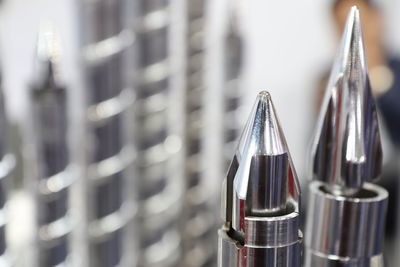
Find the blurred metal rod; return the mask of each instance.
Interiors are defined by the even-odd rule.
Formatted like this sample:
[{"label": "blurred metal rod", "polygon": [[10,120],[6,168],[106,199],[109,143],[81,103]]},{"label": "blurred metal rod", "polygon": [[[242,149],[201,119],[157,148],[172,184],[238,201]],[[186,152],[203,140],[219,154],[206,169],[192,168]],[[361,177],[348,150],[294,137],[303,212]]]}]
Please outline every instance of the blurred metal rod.
[{"label": "blurred metal rod", "polygon": [[205,112],[206,72],[205,68],[206,48],[206,13],[208,1],[204,0],[191,0],[186,2],[186,65],[186,126],[185,124],[186,166],[185,174],[186,182],[186,187],[184,213],[185,220],[182,234],[184,250],[183,265],[189,267],[215,266],[217,258],[215,243],[215,232],[217,228],[215,216],[215,201],[217,197],[212,195],[213,190],[207,188],[210,183],[204,172],[205,128]]},{"label": "blurred metal rod", "polygon": [[243,9],[243,0],[234,0],[228,6],[228,22],[227,29],[224,35],[223,44],[224,62],[223,66],[224,74],[223,95],[224,117],[224,128],[223,138],[224,140],[223,155],[225,159],[224,165],[228,168],[231,160],[232,153],[234,153],[235,145],[240,133],[240,128],[241,124],[239,123],[241,102],[242,100],[242,76],[244,56],[244,32]]},{"label": "blurred metal rod", "polygon": [[130,1],[124,0],[111,1],[107,0],[96,0],[81,2],[83,25],[82,29],[85,84],[87,89],[86,93],[87,139],[91,142],[86,152],[88,160],[85,164],[87,182],[88,220],[87,225],[88,229],[89,265],[98,267],[135,266],[137,260],[135,251],[137,240],[134,231],[137,206],[134,197],[134,189],[132,185],[134,177],[133,163],[136,156],[131,139],[131,132],[132,109],[135,98],[128,76],[128,71],[130,52],[135,41],[133,30],[128,18]]},{"label": "blurred metal rod", "polygon": [[60,55],[60,42],[59,37],[51,24],[43,23],[39,33],[35,73],[30,93],[33,109],[33,117],[35,142],[34,144],[38,179],[36,183],[38,238],[38,266],[46,266],[69,265],[69,241],[72,227],[69,212],[69,200],[70,186],[73,181],[72,173],[68,171],[69,159],[67,141],[67,112],[66,105],[67,91],[60,81],[58,66]]},{"label": "blurred metal rod", "polygon": [[137,2],[137,14],[134,25],[137,37],[134,49],[135,53],[134,83],[137,97],[134,110],[135,117],[134,122],[135,128],[134,133],[135,145],[138,151],[138,157],[135,165],[137,173],[137,183],[139,190],[139,213],[138,217],[140,222],[138,234],[140,242],[139,266],[172,266],[178,266],[182,254],[181,250],[180,221],[183,192],[182,181],[178,174],[181,166],[176,163],[178,153],[180,149],[180,138],[172,133],[175,126],[172,118],[177,114],[172,114],[173,108],[167,103],[172,103],[173,87],[172,89],[173,79],[172,67],[173,60],[171,52],[172,24],[172,0],[141,0]]},{"label": "blurred metal rod", "polygon": [[7,204],[12,183],[11,182],[12,175],[16,165],[15,156],[11,152],[9,143],[10,141],[9,128],[9,124],[5,107],[5,101],[2,84],[2,74],[0,71],[0,265],[9,266],[13,265],[15,259],[15,255],[11,255],[8,246],[6,238],[7,226],[9,219],[7,208]]}]

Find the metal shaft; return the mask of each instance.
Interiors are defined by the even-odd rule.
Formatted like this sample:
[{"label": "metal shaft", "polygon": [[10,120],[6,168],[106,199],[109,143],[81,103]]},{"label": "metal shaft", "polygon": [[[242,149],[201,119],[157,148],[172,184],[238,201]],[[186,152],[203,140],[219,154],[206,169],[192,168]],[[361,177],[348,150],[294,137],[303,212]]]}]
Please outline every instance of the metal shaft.
[{"label": "metal shaft", "polygon": [[215,266],[217,258],[215,243],[216,220],[214,218],[214,205],[213,201],[216,197],[211,195],[212,190],[207,189],[207,178],[203,171],[204,151],[204,110],[205,106],[204,99],[206,87],[205,78],[206,39],[205,35],[206,13],[207,1],[203,0],[191,0],[186,2],[187,30],[186,41],[187,39],[186,102],[186,173],[185,222],[183,235],[184,253],[183,265],[188,267],[205,266]]},{"label": "metal shaft", "polygon": [[69,259],[69,243],[72,227],[69,212],[69,200],[70,186],[73,180],[72,174],[68,169],[69,161],[67,141],[67,113],[66,106],[67,91],[58,79],[58,62],[60,46],[57,34],[50,25],[43,24],[39,34],[36,70],[35,76],[30,91],[33,110],[34,135],[35,135],[36,165],[38,169],[36,185],[38,240],[38,266],[44,266],[68,265]]},{"label": "metal shaft", "polygon": [[308,214],[306,230],[306,244],[307,248],[305,264],[308,267],[380,267],[384,266],[383,257],[383,241],[386,209],[388,194],[386,190],[378,186],[369,183],[377,180],[381,171],[382,153],[377,113],[369,82],[368,73],[363,43],[359,12],[356,7],[352,7],[349,14],[343,36],[341,45],[338,51],[327,88],[317,127],[312,149],[312,172],[313,181],[309,188]]},{"label": "metal shaft", "polygon": [[228,7],[228,27],[223,39],[224,45],[223,54],[224,52],[224,60],[223,64],[224,72],[223,96],[224,114],[224,132],[223,136],[224,142],[223,154],[226,159],[224,164],[227,169],[231,160],[231,155],[234,151],[236,142],[240,135],[240,128],[241,126],[239,120],[242,95],[241,83],[244,55],[244,44],[242,28],[242,12],[240,4],[242,0],[236,0]]},{"label": "metal shaft", "polygon": [[139,229],[138,236],[140,244],[139,261],[139,266],[178,266],[182,255],[182,251],[180,231],[180,216],[182,211],[183,191],[183,179],[178,175],[180,166],[178,160],[182,140],[174,134],[174,109],[171,105],[179,105],[179,99],[172,101],[174,89],[173,84],[173,60],[171,42],[173,17],[171,16],[173,0],[139,0],[136,4],[135,30],[137,34],[137,41],[135,47],[135,88],[137,99],[135,103],[134,136],[138,154],[136,165],[139,193]]},{"label": "metal shaft", "polygon": [[7,113],[5,109],[5,101],[3,92],[2,81],[2,75],[0,72],[0,174],[0,212],[1,216],[0,225],[0,261],[6,265],[12,265],[14,260],[12,256],[11,256],[7,247],[6,236],[6,230],[8,221],[7,202],[9,198],[9,194],[11,185],[11,179],[13,171],[15,167],[15,159],[14,155],[10,152],[9,139],[9,133],[8,135],[9,128],[8,124]]},{"label": "metal shaft", "polygon": [[299,185],[282,130],[279,124],[269,93],[261,92],[258,97],[255,105],[241,137],[225,181],[223,185],[223,215],[225,223],[219,232],[219,246],[218,267],[299,267],[301,263],[301,245],[302,235],[300,231],[299,199],[300,195]]},{"label": "metal shaft", "polygon": [[126,15],[127,10],[130,6],[126,0],[96,0],[81,2],[83,27],[82,37],[84,46],[84,68],[87,105],[86,109],[87,119],[87,137],[90,142],[88,149],[88,161],[86,166],[88,205],[88,218],[90,266],[102,267],[121,266],[132,266],[136,260],[134,250],[136,239],[133,233],[133,220],[136,208],[133,199],[133,174],[132,170],[134,154],[131,138],[130,124],[134,95],[126,71],[134,36]]}]

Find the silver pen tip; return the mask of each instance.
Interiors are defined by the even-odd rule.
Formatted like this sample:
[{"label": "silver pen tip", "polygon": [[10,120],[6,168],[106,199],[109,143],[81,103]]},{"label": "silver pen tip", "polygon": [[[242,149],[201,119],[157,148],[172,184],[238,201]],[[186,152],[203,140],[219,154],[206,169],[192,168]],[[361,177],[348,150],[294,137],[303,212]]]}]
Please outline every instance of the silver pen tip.
[{"label": "silver pen tip", "polygon": [[[288,149],[285,138],[269,93],[265,91],[258,93],[256,101],[241,137],[227,177],[227,203],[228,221],[232,220],[233,229],[239,230],[240,222],[243,216],[272,216],[285,211],[290,202],[292,207],[297,205],[300,192],[296,175]],[[244,200],[244,205],[237,204]]]},{"label": "silver pen tip", "polygon": [[324,100],[320,114],[312,149],[312,173],[313,179],[322,181],[327,185],[327,189],[338,194],[353,194],[361,188],[364,182],[376,181],[380,173],[382,161],[382,155],[378,121],[375,103],[372,94],[368,75],[368,71],[363,43],[362,32],[358,7],[353,6],[349,13],[339,49],[336,56],[327,87]]}]

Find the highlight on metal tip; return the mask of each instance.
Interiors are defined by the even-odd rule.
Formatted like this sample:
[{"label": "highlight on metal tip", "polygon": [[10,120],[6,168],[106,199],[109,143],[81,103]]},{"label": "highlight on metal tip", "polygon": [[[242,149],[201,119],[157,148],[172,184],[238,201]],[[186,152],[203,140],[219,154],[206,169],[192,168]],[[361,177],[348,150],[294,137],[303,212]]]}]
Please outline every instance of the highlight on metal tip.
[{"label": "highlight on metal tip", "polygon": [[375,181],[381,172],[382,155],[378,121],[375,101],[372,95],[369,79],[358,8],[353,6],[349,13],[339,49],[337,53],[326,90],[323,104],[321,109],[311,153],[312,169],[312,177],[325,183],[328,190],[340,194],[346,195],[353,194],[361,188],[365,182]]}]

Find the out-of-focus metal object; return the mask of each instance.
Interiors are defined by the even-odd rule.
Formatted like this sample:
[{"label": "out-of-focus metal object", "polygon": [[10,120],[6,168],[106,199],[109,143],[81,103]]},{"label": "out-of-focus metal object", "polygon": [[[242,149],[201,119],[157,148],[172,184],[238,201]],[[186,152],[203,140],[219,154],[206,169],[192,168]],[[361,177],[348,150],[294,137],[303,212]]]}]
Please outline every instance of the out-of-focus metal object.
[{"label": "out-of-focus metal object", "polygon": [[125,266],[134,266],[137,260],[136,249],[137,238],[134,234],[134,218],[137,208],[134,198],[134,181],[133,163],[135,156],[131,137],[132,111],[134,100],[134,92],[128,78],[128,67],[131,48],[134,42],[134,35],[127,16],[131,6],[130,1],[120,0],[113,1],[107,0],[85,1],[81,2],[82,40],[84,47],[84,74],[86,89],[87,139],[89,143],[86,171],[87,183],[87,206],[89,254],[89,265],[98,267]]},{"label": "out-of-focus metal object", "polygon": [[223,52],[224,54],[224,62],[223,66],[224,70],[223,98],[224,112],[224,132],[223,137],[224,143],[224,147],[223,151],[225,159],[226,168],[230,166],[231,156],[234,151],[236,142],[239,136],[241,125],[239,121],[242,96],[241,83],[241,78],[243,66],[244,54],[243,19],[243,15],[242,0],[236,0],[229,4],[228,15],[228,26],[223,40],[224,44]]},{"label": "out-of-focus metal object", "polygon": [[34,142],[37,171],[36,192],[36,212],[38,232],[37,240],[38,240],[37,250],[38,261],[37,266],[69,266],[69,243],[72,227],[69,211],[69,198],[70,186],[73,181],[72,172],[68,169],[69,161],[67,139],[67,91],[60,81],[57,67],[60,55],[60,41],[58,36],[51,25],[43,22],[39,33],[35,71],[30,93],[32,105],[35,142]]},{"label": "out-of-focus metal object", "polygon": [[134,137],[137,150],[136,173],[139,196],[139,206],[138,215],[139,225],[138,238],[140,243],[139,258],[139,266],[158,266],[166,267],[178,266],[182,255],[182,249],[180,232],[183,195],[183,180],[179,173],[183,166],[179,164],[178,159],[182,145],[181,137],[174,133],[176,128],[182,127],[176,124],[175,116],[177,116],[175,107],[184,103],[179,99],[174,99],[173,74],[174,69],[171,43],[172,29],[172,22],[175,18],[171,15],[173,0],[141,0],[136,2],[135,31],[137,35],[135,46],[135,60],[134,77],[135,91],[137,96],[134,109]]},{"label": "out-of-focus metal object", "polygon": [[5,107],[5,102],[3,90],[2,85],[2,74],[0,71],[0,265],[8,266],[12,266],[14,259],[14,255],[11,255],[7,247],[6,236],[6,231],[8,220],[7,202],[9,198],[9,194],[11,185],[11,179],[13,171],[15,168],[15,156],[10,152],[9,139],[9,127],[7,115]]},{"label": "out-of-focus metal object", "polygon": [[205,67],[206,47],[206,36],[205,36],[207,0],[188,0],[186,4],[186,51],[187,55],[186,60],[186,117],[185,133],[186,155],[186,169],[185,173],[186,183],[184,214],[185,221],[183,231],[183,239],[184,251],[183,266],[191,267],[210,266],[215,266],[217,260],[215,232],[217,229],[217,222],[215,218],[215,201],[216,197],[213,194],[214,190],[210,190],[208,179],[204,172],[205,126],[205,111],[206,71]]},{"label": "out-of-focus metal object", "polygon": [[300,190],[297,178],[282,130],[269,94],[268,92],[261,92],[258,96],[254,107],[243,132],[223,186],[223,217],[225,224],[219,232],[219,252],[218,267],[262,267],[299,267],[301,263],[301,253],[302,235],[300,231],[300,216],[299,212]]},{"label": "out-of-focus metal object", "polygon": [[363,43],[359,12],[356,7],[352,7],[349,14],[340,47],[332,70],[318,124],[312,150],[312,166],[313,181],[310,185],[306,239],[307,250],[306,257],[306,266],[314,267],[327,266],[363,266],[377,267],[383,266],[383,242],[386,210],[388,194],[386,190],[378,186],[368,183],[375,181],[380,176],[382,161],[382,154],[377,113],[369,82],[368,73]]}]

